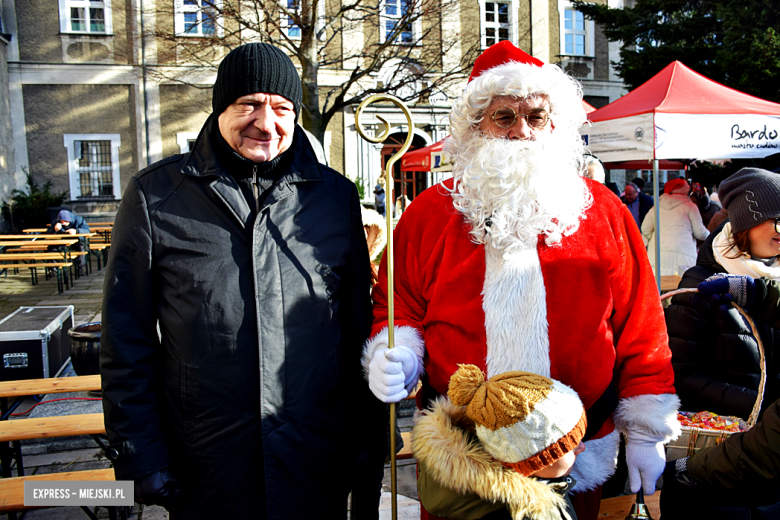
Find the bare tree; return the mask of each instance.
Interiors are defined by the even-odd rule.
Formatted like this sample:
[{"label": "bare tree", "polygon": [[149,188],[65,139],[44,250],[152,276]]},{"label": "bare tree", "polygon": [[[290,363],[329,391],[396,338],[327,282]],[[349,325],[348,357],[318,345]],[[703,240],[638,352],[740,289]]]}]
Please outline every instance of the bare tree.
[{"label": "bare tree", "polygon": [[[480,41],[464,43],[460,35],[444,35],[441,21],[449,16],[457,17],[461,7],[456,0],[184,0],[190,13],[183,26],[174,27],[174,0],[157,1],[154,9],[155,29],[147,36],[156,39],[159,66],[148,68],[149,74],[163,76],[166,81],[187,82],[185,73],[171,71],[214,70],[225,53],[239,45],[251,41],[263,41],[285,49],[300,67],[303,86],[301,124],[321,141],[331,119],[346,107],[358,103],[370,94],[389,93],[409,103],[427,103],[432,96],[441,96],[451,86],[467,77],[480,48]],[[322,81],[323,73],[333,74],[341,83],[334,86]]]}]

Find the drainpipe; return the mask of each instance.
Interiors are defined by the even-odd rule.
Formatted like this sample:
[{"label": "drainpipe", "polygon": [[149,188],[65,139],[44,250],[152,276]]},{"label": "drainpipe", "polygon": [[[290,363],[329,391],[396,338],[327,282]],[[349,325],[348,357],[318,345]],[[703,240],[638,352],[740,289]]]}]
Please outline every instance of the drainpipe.
[{"label": "drainpipe", "polygon": [[141,52],[142,74],[142,84],[144,108],[144,120],[145,132],[144,137],[146,153],[146,166],[151,165],[150,158],[149,127],[148,114],[147,78],[147,66],[145,56],[145,38],[144,15],[144,4],[143,0],[140,0],[140,13],[141,35]]}]

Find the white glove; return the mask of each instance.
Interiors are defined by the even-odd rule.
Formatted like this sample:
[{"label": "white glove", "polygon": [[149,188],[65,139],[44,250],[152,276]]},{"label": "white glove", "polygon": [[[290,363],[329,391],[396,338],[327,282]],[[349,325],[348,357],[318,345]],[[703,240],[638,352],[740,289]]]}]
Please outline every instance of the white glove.
[{"label": "white glove", "polygon": [[376,351],[369,364],[369,373],[368,380],[370,389],[378,399],[386,403],[395,403],[405,398],[416,385],[419,377],[419,359],[416,353],[408,347],[402,345],[398,345],[391,349],[385,348]]},{"label": "white glove", "polygon": [[628,468],[630,487],[632,493],[638,493],[641,484],[645,497],[651,495],[656,491],[656,482],[664,471],[666,462],[664,446],[663,441],[658,441],[657,437],[637,430],[628,430],[626,434],[626,460]]}]

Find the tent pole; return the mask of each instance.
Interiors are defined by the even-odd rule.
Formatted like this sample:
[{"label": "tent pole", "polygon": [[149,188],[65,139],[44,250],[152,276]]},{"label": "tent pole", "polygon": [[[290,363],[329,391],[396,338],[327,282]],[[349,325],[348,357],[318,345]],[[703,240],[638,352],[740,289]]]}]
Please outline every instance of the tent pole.
[{"label": "tent pole", "polygon": [[653,189],[655,202],[654,203],[655,229],[655,252],[656,280],[658,289],[660,294],[661,288],[661,277],[660,254],[660,209],[659,186],[659,164],[658,159],[653,159]]}]

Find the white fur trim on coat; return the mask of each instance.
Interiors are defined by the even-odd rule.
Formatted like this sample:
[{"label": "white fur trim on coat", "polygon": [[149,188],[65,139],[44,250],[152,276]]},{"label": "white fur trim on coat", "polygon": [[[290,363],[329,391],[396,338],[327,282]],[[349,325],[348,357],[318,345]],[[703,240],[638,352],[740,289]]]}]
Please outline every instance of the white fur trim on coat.
[{"label": "white fur trim on coat", "polygon": [[630,430],[637,430],[655,437],[657,441],[665,443],[675,439],[681,434],[681,426],[676,416],[680,406],[679,398],[674,394],[645,394],[621,399],[613,416],[617,429],[624,433]]},{"label": "white fur trim on coat", "polygon": [[620,433],[616,430],[603,437],[585,442],[586,450],[577,456],[571,475],[577,481],[572,490],[574,493],[587,491],[591,490],[604,483],[615,471],[619,449]]},{"label": "white fur trim on coat", "polygon": [[[396,326],[394,329],[394,344],[400,346],[405,346],[411,349],[418,357],[419,363],[418,362],[419,370],[418,377],[422,373],[424,364],[423,360],[425,352],[425,348],[424,341],[420,332],[415,328],[407,326]],[[368,380],[369,365],[376,351],[381,349],[388,348],[389,340],[388,327],[385,327],[373,337],[368,339],[364,345],[362,358],[361,362],[363,369],[365,379]]]},{"label": "white fur trim on coat", "polygon": [[473,493],[489,502],[507,504],[513,520],[531,519],[536,520],[561,519],[559,508],[563,509],[563,498],[548,485],[534,478],[525,477],[494,459],[479,442],[475,442],[463,426],[474,423],[466,416],[465,407],[456,406],[446,398],[439,397],[429,409],[417,416],[412,434],[413,454],[432,477],[442,485],[463,494]]},{"label": "white fur trim on coat", "polygon": [[549,341],[546,302],[546,292],[537,247],[532,247],[507,253],[485,245],[486,273],[483,288],[483,299],[487,344],[486,364],[488,378],[508,371],[522,370],[550,377]]}]

